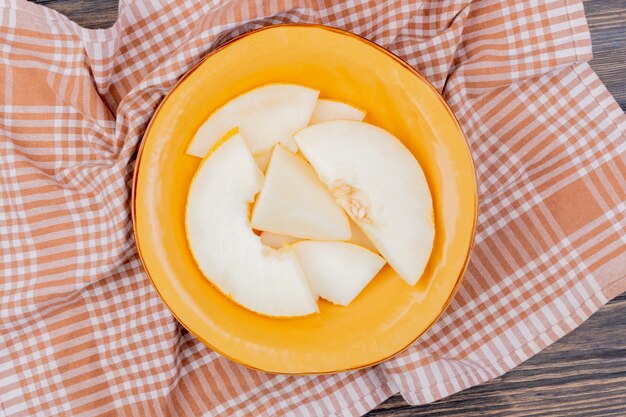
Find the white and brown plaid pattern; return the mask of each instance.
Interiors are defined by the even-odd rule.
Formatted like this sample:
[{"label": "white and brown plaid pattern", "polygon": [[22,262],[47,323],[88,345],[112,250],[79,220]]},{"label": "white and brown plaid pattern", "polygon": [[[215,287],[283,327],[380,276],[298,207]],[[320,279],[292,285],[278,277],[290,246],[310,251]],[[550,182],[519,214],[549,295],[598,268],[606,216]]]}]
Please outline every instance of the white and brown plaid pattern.
[{"label": "white and brown plaid pattern", "polygon": [[[413,404],[432,401],[504,373],[576,327],[609,299],[626,289],[626,160],[626,117],[588,65],[592,49],[582,7],[579,0],[511,1],[356,1],[324,2],[311,0],[155,2],[122,2],[119,20],[111,30],[84,30],[55,12],[22,0],[0,0],[0,385],[0,416],[189,415],[361,415],[397,391]],[[181,328],[160,300],[142,270],[133,241],[129,202],[131,177],[137,145],[155,107],[180,76],[213,47],[238,34],[265,25],[290,21],[329,24],[364,36],[393,51],[427,76],[444,94],[459,119],[470,142],[477,169],[481,200],[475,249],[461,289],[441,320],[404,353],[374,368],[331,376],[280,376],[249,370],[212,352]]]}]

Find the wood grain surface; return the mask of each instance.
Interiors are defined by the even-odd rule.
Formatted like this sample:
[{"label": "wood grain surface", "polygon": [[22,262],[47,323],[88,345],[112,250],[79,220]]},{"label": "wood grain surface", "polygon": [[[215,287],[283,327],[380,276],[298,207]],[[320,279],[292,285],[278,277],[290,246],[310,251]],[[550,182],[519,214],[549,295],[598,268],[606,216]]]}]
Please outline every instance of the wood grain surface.
[{"label": "wood grain surface", "polygon": [[[443,417],[504,416],[626,416],[626,294],[622,294],[604,307],[580,327],[534,357],[499,378],[456,394],[435,403],[413,407],[406,404],[399,395],[393,397],[368,414],[372,416],[439,416]],[[626,0],[589,0],[584,3],[593,42],[594,58],[591,65],[619,103],[622,109],[626,111]],[[64,14],[86,28],[105,28],[111,26],[117,18],[117,0],[35,0]]]}]

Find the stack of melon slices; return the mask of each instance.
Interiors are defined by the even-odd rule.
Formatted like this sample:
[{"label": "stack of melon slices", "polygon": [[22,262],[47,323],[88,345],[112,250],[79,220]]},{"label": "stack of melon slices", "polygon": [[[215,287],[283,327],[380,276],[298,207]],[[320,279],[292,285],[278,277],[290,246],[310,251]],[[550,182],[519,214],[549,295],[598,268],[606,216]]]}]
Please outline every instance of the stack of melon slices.
[{"label": "stack of melon slices", "polygon": [[239,95],[211,114],[190,142],[187,153],[203,159],[190,185],[186,211],[186,231],[191,252],[201,271],[218,289],[240,305],[259,314],[278,317],[304,316],[319,311],[317,301],[320,297],[338,305],[349,305],[387,262],[410,285],[414,285],[423,273],[433,246],[434,232],[432,199],[422,170],[411,152],[389,132],[363,121],[366,112],[346,103],[319,98],[319,91],[293,84],[269,84]]}]

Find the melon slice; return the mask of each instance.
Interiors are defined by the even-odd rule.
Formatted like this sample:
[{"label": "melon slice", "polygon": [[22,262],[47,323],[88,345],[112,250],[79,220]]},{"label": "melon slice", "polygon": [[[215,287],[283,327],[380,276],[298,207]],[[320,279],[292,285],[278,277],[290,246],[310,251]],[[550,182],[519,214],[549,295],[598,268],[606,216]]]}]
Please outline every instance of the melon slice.
[{"label": "melon slice", "polygon": [[281,145],[277,145],[274,149],[267,171],[264,185],[254,207],[251,219],[251,224],[255,229],[304,239],[325,240],[346,240],[350,238],[350,228],[348,219],[341,207],[337,204],[328,190],[321,182],[310,165],[302,157],[289,151]]},{"label": "melon slice", "polygon": [[344,102],[330,99],[318,99],[311,117],[310,125],[316,124],[322,122],[334,120],[352,120],[361,121],[365,118],[366,112],[363,110]]},{"label": "melon slice", "polygon": [[335,304],[346,306],[351,303],[354,299],[380,270],[386,262],[378,255],[360,246],[351,243],[326,241],[304,241],[293,244],[305,274],[313,290],[321,297]]},{"label": "melon slice", "polygon": [[275,249],[279,249],[285,246],[290,245],[301,240],[297,238],[280,234],[270,233],[272,232],[262,232],[260,235],[261,242],[265,245],[269,246]]},{"label": "melon slice", "polygon": [[214,111],[200,127],[187,148],[187,154],[203,158],[216,143],[221,138],[230,130],[237,127],[244,138],[250,151],[255,155],[270,150],[275,143],[281,142],[290,149],[296,152],[297,148],[291,137],[295,132],[307,126],[318,98],[319,91],[295,84],[269,84],[248,91],[234,98],[221,107]]},{"label": "melon slice", "polygon": [[191,252],[201,271],[218,289],[240,305],[259,314],[281,317],[304,316],[318,311],[316,297],[312,292],[293,249],[277,251],[262,244],[260,239],[252,230],[248,219],[249,205],[263,185],[263,176],[240,134],[236,133],[219,145],[203,162],[193,178],[189,191],[186,210],[186,233]]},{"label": "melon slice", "polygon": [[424,173],[412,153],[395,137],[383,129],[363,122],[341,120],[321,123],[306,128],[297,133],[294,138],[302,153],[311,164],[321,179],[331,190],[336,200],[346,211],[397,273],[410,285],[414,285],[422,275],[431,253],[434,239],[433,204]]}]

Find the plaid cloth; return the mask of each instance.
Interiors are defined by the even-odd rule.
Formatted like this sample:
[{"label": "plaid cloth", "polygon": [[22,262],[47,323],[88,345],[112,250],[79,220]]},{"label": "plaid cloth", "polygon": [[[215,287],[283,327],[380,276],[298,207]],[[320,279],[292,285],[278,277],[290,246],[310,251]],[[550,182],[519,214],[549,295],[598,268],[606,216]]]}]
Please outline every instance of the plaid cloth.
[{"label": "plaid cloth", "polygon": [[[398,391],[411,405],[429,402],[500,375],[572,330],[610,299],[626,289],[626,157],[626,117],[586,62],[591,58],[591,42],[580,0],[512,1],[308,0],[123,1],[117,23],[107,30],[85,30],[54,11],[19,0],[0,0],[0,404],[0,416],[77,416],[246,415],[271,416],[287,414],[307,416],[361,415]],[[209,350],[183,329],[160,300],[143,271],[134,245],[129,203],[131,179],[138,142],[156,106],[181,75],[209,51],[234,36],[258,27],[283,22],[313,22],[339,27],[366,37],[396,53],[428,77],[443,93],[462,124],[476,160],[481,205],[474,251],[463,285],[442,318],[408,350],[377,367],[329,376],[270,375],[242,367]]]}]

